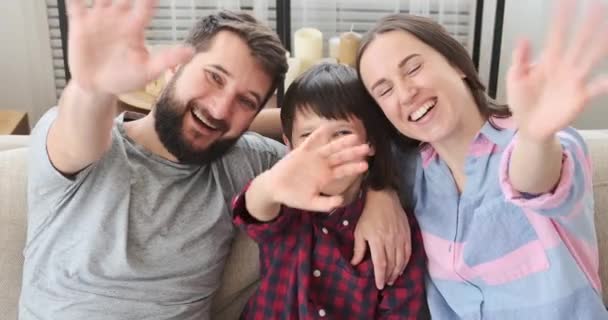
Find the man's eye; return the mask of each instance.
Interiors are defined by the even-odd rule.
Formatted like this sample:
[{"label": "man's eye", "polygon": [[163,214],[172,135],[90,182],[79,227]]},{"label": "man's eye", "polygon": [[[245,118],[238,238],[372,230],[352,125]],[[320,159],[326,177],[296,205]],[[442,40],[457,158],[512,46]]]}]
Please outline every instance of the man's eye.
[{"label": "man's eye", "polygon": [[305,138],[309,136],[311,133],[309,132],[307,132],[300,135],[301,138]]},{"label": "man's eye", "polygon": [[222,79],[217,73],[210,71],[208,71],[208,74],[212,81],[219,85],[222,85],[223,83]]}]

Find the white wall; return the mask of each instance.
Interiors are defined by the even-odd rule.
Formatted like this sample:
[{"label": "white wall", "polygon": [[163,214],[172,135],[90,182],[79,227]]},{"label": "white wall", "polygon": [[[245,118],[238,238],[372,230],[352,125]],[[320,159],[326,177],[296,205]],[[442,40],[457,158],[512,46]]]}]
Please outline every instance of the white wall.
[{"label": "white wall", "polygon": [[[548,28],[554,1],[550,0],[535,0],[531,1],[511,0],[506,1],[504,26],[498,89],[498,99],[503,102],[506,100],[505,85],[505,78],[511,59],[511,53],[514,47],[515,42],[522,36],[527,36],[531,41],[536,52],[541,49],[544,43],[545,32]],[[594,100],[574,124],[574,126],[580,129],[608,129],[608,94],[598,99]],[[597,74],[608,74],[608,57],[604,64],[597,70]],[[583,5],[579,5],[579,14],[582,13]],[[577,1],[582,4],[590,2],[591,1]],[[602,0],[607,4],[608,0]]]},{"label": "white wall", "polygon": [[492,43],[494,29],[495,15],[497,0],[485,0],[483,6],[483,13],[480,43],[479,66],[478,72],[481,80],[487,88],[489,81],[490,68],[492,51]]},{"label": "white wall", "polygon": [[14,109],[28,112],[30,124],[34,124],[47,109],[56,103],[50,44],[47,21],[45,1],[38,0],[0,1],[0,109]]}]

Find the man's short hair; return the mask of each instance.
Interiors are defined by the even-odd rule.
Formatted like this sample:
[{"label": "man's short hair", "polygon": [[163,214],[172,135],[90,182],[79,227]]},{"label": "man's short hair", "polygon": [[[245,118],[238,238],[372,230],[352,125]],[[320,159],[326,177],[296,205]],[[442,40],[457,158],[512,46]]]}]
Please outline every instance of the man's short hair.
[{"label": "man's short hair", "polygon": [[265,104],[277,88],[279,84],[283,82],[288,68],[286,52],[277,35],[267,26],[257,20],[249,14],[226,11],[222,11],[217,13],[206,16],[197,21],[190,31],[184,42],[194,47],[197,52],[203,52],[209,49],[216,34],[221,31],[226,30],[234,33],[242,38],[250,49],[253,56],[272,79],[272,85],[266,97],[263,99],[261,107]]}]

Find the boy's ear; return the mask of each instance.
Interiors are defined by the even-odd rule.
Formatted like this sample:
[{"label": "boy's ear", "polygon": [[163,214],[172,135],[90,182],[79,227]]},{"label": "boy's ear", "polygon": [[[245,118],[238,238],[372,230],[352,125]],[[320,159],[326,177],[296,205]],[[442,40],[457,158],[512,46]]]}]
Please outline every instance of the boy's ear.
[{"label": "boy's ear", "polygon": [[290,150],[292,150],[292,148],[291,144],[289,140],[285,135],[286,134],[282,134],[282,139],[284,143],[288,148]]},{"label": "boy's ear", "polygon": [[376,153],[375,147],[369,142],[368,143],[370,150],[368,154],[368,156],[374,156]]}]

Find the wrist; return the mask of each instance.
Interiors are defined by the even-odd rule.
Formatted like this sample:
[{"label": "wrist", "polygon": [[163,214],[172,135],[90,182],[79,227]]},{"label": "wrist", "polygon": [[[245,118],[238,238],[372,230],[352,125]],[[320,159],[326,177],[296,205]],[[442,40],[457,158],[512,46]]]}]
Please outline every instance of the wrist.
[{"label": "wrist", "polygon": [[80,100],[96,102],[94,103],[98,104],[109,105],[117,100],[116,95],[102,92],[87,88],[86,86],[83,86],[79,83],[75,81],[71,81],[68,85],[74,94],[78,96]]},{"label": "wrist", "polygon": [[556,143],[557,139],[556,134],[552,134],[546,137],[536,137],[525,132],[520,130],[517,136],[517,142],[520,146],[524,146],[527,148],[546,148],[552,146]]},{"label": "wrist", "polygon": [[247,209],[251,215],[260,221],[270,221],[277,217],[281,204],[273,191],[273,178],[270,172],[266,171],[254,179],[245,194],[246,199]]},{"label": "wrist", "polygon": [[264,202],[269,205],[281,205],[282,202],[278,194],[275,189],[277,185],[274,173],[272,169],[265,171],[257,177],[253,182],[257,184],[258,193],[257,193]]}]

